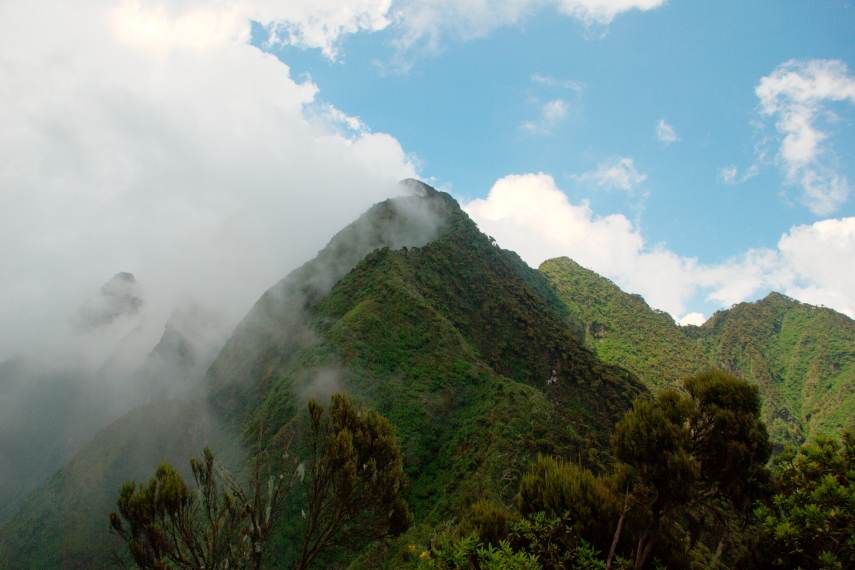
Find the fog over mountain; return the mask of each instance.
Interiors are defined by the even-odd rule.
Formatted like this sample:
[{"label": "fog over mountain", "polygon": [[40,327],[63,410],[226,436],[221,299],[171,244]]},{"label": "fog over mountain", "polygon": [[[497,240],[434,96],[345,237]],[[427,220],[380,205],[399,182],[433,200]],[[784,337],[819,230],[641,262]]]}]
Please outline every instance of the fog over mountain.
[{"label": "fog over mountain", "polygon": [[[38,0],[0,5],[0,300],[0,448],[7,471],[0,475],[4,502],[58,465],[100,427],[134,407],[154,401],[190,395],[226,339],[264,291],[314,256],[332,235],[376,203],[401,193],[398,180],[416,176],[426,165],[394,133],[373,132],[368,123],[329,103],[309,74],[298,73],[271,52],[274,45],[319,50],[328,65],[340,65],[344,56],[343,42],[350,34],[382,32],[395,53],[382,69],[406,72],[418,57],[435,55],[455,41],[466,42],[524,22],[536,9],[553,9],[596,35],[622,13],[663,13],[667,5],[655,0],[617,1],[494,2],[489,10],[469,2],[288,2],[116,2],[88,0],[71,5]],[[531,164],[508,164],[493,172],[494,190],[465,203],[465,207],[484,231],[534,266],[547,257],[568,255],[687,322],[702,322],[705,316],[691,311],[690,299],[706,290],[712,303],[727,306],[773,288],[799,299],[852,312],[852,259],[855,243],[855,218],[826,219],[782,228],[777,248],[752,248],[709,264],[646,239],[642,225],[619,213],[604,216],[585,200],[566,196],[565,182],[630,193],[658,184],[648,161],[626,157],[613,161],[602,158],[596,172],[569,171],[561,183]],[[753,76],[764,87],[756,94],[771,120],[798,112],[799,92],[810,95],[809,115],[819,113],[825,100],[852,102],[854,81],[844,62],[782,63],[776,60]],[[568,95],[543,97],[543,120],[524,122],[526,135],[544,137],[574,112]],[[562,79],[533,68],[519,74],[540,88],[563,89],[581,98],[588,88],[570,76]],[[679,123],[656,116],[660,141],[675,148],[691,136]],[[316,277],[326,290],[374,245],[356,256]],[[266,30],[265,46],[252,44],[254,29]],[[819,124],[802,132],[825,138]],[[742,178],[729,169],[725,182]],[[420,89],[443,89],[427,82]]]}]

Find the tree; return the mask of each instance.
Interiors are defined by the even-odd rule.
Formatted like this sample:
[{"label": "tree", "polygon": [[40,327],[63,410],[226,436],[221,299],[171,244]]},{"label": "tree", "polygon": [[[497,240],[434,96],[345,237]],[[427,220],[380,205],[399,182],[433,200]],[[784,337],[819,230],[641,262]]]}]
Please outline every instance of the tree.
[{"label": "tree", "polygon": [[521,481],[517,500],[521,513],[528,517],[540,512],[551,519],[566,518],[571,521],[573,533],[602,551],[607,551],[612,541],[614,530],[612,523],[620,516],[623,498],[614,491],[615,481],[612,477],[597,475],[575,464],[540,454]]},{"label": "tree", "polygon": [[690,549],[698,541],[704,519],[711,519],[718,528],[718,545],[709,564],[716,565],[729,539],[733,513],[747,517],[750,504],[759,496],[767,480],[765,465],[772,453],[765,426],[760,419],[760,403],[757,387],[720,370],[711,370],[684,380],[687,396],[671,390],[662,391],[654,400],[638,400],[616,427],[612,442],[617,459],[631,467],[634,497],[649,511],[647,523],[637,538],[634,560],[636,569],[642,568],[649,559],[657,542],[666,537],[679,520],[688,531]]},{"label": "tree", "polygon": [[306,491],[308,508],[302,553],[296,569],[305,570],[320,552],[334,546],[354,547],[367,541],[402,534],[412,522],[407,504],[400,495],[406,483],[401,456],[396,444],[394,429],[389,421],[375,411],[362,407],[358,408],[342,394],[332,394],[329,418],[324,416],[324,407],[313,400],[309,402],[311,430]]},{"label": "tree", "polygon": [[268,468],[260,450],[256,455],[254,474],[246,489],[218,461],[207,447],[202,460],[190,458],[197,489],[192,491],[174,468],[166,463],[161,464],[148,485],[124,484],[117,501],[118,511],[110,514],[111,529],[127,542],[132,565],[143,570],[261,568],[267,537],[274,524],[277,509],[296,485],[304,486],[308,503],[302,552],[296,568],[305,570],[324,549],[336,546],[356,546],[363,541],[394,535],[406,530],[411,521],[407,505],[400,496],[406,482],[393,428],[388,420],[370,409],[355,406],[345,395],[333,394],[329,417],[324,414],[324,407],[313,400],[309,402],[310,427],[304,438],[303,462],[289,454],[290,442],[282,455],[283,465],[279,474],[261,475]]},{"label": "tree", "polygon": [[769,503],[758,507],[755,513],[761,532],[758,542],[766,566],[783,569],[829,570],[855,567],[855,459],[855,432],[844,432],[840,444],[834,439],[824,436],[817,437],[814,444],[802,446],[797,452],[790,447],[773,460],[773,481],[774,497]]},{"label": "tree", "polygon": [[[175,469],[167,463],[162,463],[146,486],[128,482],[123,485],[117,502],[118,512],[110,512],[111,529],[127,542],[133,566],[143,569],[159,570],[168,568],[213,570],[235,568],[260,569],[267,535],[272,527],[274,514],[295,481],[297,470],[290,470],[290,474],[269,475],[265,486],[261,476],[261,457],[255,461],[255,475],[248,492],[219,464],[210,449],[205,447],[202,460],[192,457],[190,462],[197,489],[193,492]],[[128,566],[121,558],[115,557],[121,566]],[[282,458],[288,460],[287,448]]]}]

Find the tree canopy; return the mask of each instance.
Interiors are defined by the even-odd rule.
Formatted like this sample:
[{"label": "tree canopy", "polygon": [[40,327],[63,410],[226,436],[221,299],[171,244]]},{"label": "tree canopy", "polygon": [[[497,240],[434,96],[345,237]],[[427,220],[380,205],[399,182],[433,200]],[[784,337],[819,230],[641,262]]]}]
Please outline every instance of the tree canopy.
[{"label": "tree canopy", "polygon": [[111,528],[127,543],[130,560],[116,556],[121,564],[143,570],[261,568],[268,534],[273,526],[278,508],[296,486],[304,487],[309,511],[304,513],[305,529],[302,550],[296,569],[304,570],[327,548],[339,546],[354,547],[373,539],[396,535],[406,530],[411,522],[407,505],[401,496],[406,481],[393,427],[388,420],[373,410],[357,406],[343,394],[333,394],[329,414],[313,399],[308,405],[310,420],[303,442],[303,453],[290,455],[290,442],[281,454],[284,464],[277,474],[267,465],[262,466],[260,453],[256,458],[254,473],[247,485],[243,485],[218,463],[211,449],[205,448],[203,459],[191,458],[190,462],[196,486],[193,490],[170,464],[162,463],[147,485],[125,482],[117,500],[118,511],[110,514]]},{"label": "tree canopy", "polygon": [[647,523],[637,538],[635,558],[636,568],[642,568],[650,557],[657,542],[674,539],[669,536],[677,524],[689,532],[689,547],[694,546],[700,535],[703,520],[707,521],[706,527],[718,530],[718,546],[712,562],[717,561],[730,537],[730,530],[735,523],[733,515],[747,515],[751,503],[759,497],[768,476],[765,466],[772,452],[765,426],[760,419],[760,403],[757,387],[720,370],[711,370],[684,380],[685,394],[665,389],[653,400],[638,400],[615,429],[612,441],[616,458],[631,468],[634,495],[649,511]]}]

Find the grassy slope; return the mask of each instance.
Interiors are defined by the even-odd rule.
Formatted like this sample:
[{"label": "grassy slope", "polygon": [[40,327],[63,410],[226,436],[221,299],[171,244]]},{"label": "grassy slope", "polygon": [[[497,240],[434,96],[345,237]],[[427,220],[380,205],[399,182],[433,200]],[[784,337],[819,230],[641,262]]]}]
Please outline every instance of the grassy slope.
[{"label": "grassy slope", "polygon": [[[409,497],[419,524],[412,532],[422,534],[469,503],[486,496],[509,501],[522,470],[539,451],[569,455],[595,466],[612,425],[644,387],[623,369],[603,364],[579,343],[555,313],[527,283],[508,254],[490,244],[450,197],[427,189],[425,198],[409,198],[406,209],[398,202],[381,203],[335,237],[321,254],[266,293],[238,328],[209,371],[206,383],[218,426],[252,444],[262,423],[270,446],[302,410],[308,397],[324,398],[333,391],[345,390],[378,408],[396,424],[411,481]],[[164,457],[180,467],[210,439],[200,436],[183,404],[165,404],[179,407],[171,414],[153,407],[141,409],[106,429],[69,464],[35,492],[4,531],[6,550],[14,555],[12,568],[99,567],[107,544],[106,515],[123,479],[144,479]],[[291,538],[300,525],[298,501],[288,506],[290,516],[270,542],[272,558],[284,563],[293,552]],[[148,431],[163,448],[133,444],[135,432]],[[130,457],[140,458],[132,470],[127,463]]]},{"label": "grassy slope", "polygon": [[[451,199],[439,194],[449,214],[440,239],[417,249],[380,249],[367,256],[323,298],[295,318],[288,303],[266,306],[266,314],[281,310],[283,320],[298,323],[306,341],[295,347],[284,334],[250,363],[231,347],[251,345],[235,336],[211,371],[211,382],[219,401],[232,401],[226,412],[253,430],[263,417],[271,434],[283,429],[304,398],[339,388],[357,395],[389,417],[396,424],[411,482],[409,497],[421,529],[451,516],[462,507],[484,496],[510,500],[522,469],[539,452],[566,454],[595,463],[612,427],[643,387],[623,369],[602,364],[578,342],[557,316],[525,282],[505,253],[492,245]],[[282,556],[287,556],[287,540],[282,540]],[[250,319],[243,330],[255,331]]]},{"label": "grassy slope", "polygon": [[545,261],[539,268],[574,319],[582,322],[585,344],[605,361],[621,365],[634,372],[653,390],[679,382],[683,377],[710,366],[722,367],[758,383],[764,402],[764,417],[776,441],[797,443],[822,431],[834,433],[855,427],[855,321],[835,311],[803,304],[775,293],[755,303],[743,303],[715,314],[701,327],[679,327],[668,314],[650,309],[640,296],[625,293],[608,280],[566,258]]}]

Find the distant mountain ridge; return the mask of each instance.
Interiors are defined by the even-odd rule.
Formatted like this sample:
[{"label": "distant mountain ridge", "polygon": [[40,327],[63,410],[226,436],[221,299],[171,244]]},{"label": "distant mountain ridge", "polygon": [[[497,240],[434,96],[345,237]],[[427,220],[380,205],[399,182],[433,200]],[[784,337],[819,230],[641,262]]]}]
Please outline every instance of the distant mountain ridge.
[{"label": "distant mountain ridge", "polygon": [[640,296],[625,293],[610,281],[566,258],[545,261],[539,268],[563,303],[585,345],[603,360],[629,369],[654,391],[677,383],[684,377],[710,367],[718,367],[748,379],[759,386],[764,403],[764,418],[776,442],[798,444],[822,432],[836,434],[845,429],[855,428],[855,321],[831,309],[804,304],[774,292],[753,303],[740,303],[727,310],[718,311],[701,326],[679,326],[665,313],[651,309]]}]

